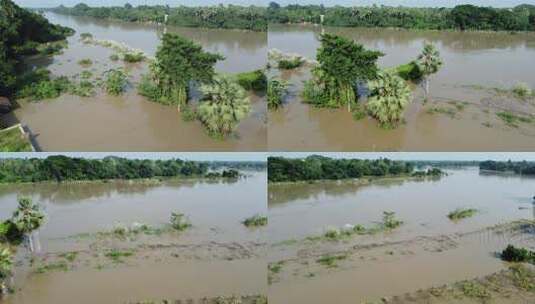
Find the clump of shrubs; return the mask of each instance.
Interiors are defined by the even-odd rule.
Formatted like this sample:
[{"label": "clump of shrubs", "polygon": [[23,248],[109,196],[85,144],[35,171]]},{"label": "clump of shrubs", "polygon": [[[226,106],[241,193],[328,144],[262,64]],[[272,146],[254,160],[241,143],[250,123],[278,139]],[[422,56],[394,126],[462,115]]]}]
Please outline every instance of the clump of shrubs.
[{"label": "clump of shrubs", "polygon": [[255,215],[251,217],[246,219],[242,222],[246,227],[258,227],[267,225],[268,221],[268,218],[265,216],[259,215]]},{"label": "clump of shrubs", "polygon": [[517,97],[525,99],[524,98],[532,97],[531,96],[533,95],[533,92],[529,85],[525,83],[518,83],[513,87],[512,91]]},{"label": "clump of shrubs", "polygon": [[126,89],[128,82],[128,75],[120,69],[112,69],[107,72],[104,84],[104,86],[108,94],[114,95],[116,96],[122,94]]},{"label": "clump of shrubs", "polygon": [[246,90],[253,90],[259,92],[265,92],[267,85],[267,78],[263,70],[256,70],[254,71],[241,73],[237,74],[237,83],[241,86]]},{"label": "clump of shrubs", "polygon": [[83,59],[82,59],[78,61],[78,64],[82,66],[89,66],[93,64],[93,61],[91,59],[87,58]]},{"label": "clump of shrubs", "polygon": [[191,227],[192,225],[183,213],[179,213],[173,212],[171,215],[170,219],[170,223],[172,228],[178,231],[183,231]]},{"label": "clump of shrubs", "polygon": [[502,251],[501,256],[502,260],[512,262],[525,262],[535,264],[535,252],[529,250],[524,248],[518,248],[512,245],[508,245],[507,248]]},{"label": "clump of shrubs", "polygon": [[298,56],[293,58],[287,59],[282,59],[278,61],[278,68],[281,69],[294,69],[300,67],[304,62],[303,58]]},{"label": "clump of shrubs", "polygon": [[135,63],[143,61],[145,59],[145,55],[141,52],[128,52],[123,54],[123,61],[130,63]]},{"label": "clump of shrubs", "polygon": [[271,78],[268,83],[267,95],[268,103],[268,108],[273,109],[277,109],[282,105],[284,97],[287,92],[288,84],[284,81],[280,79],[276,78]]}]

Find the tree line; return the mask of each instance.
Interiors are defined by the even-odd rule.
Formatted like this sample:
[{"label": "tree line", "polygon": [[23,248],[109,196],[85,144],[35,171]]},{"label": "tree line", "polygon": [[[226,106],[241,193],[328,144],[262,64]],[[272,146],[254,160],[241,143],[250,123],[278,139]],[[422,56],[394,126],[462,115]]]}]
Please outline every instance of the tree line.
[{"label": "tree line", "polygon": [[359,178],[365,176],[379,176],[412,174],[415,166],[409,162],[391,160],[386,158],[370,160],[371,159],[336,159],[315,155],[300,159],[296,159],[280,157],[268,157],[268,180],[271,182],[289,182],[319,180],[323,179],[328,180],[336,180],[350,178]]},{"label": "tree line", "polygon": [[180,160],[182,159],[161,160],[139,159],[130,159],[111,156],[100,159],[90,159],[70,157],[59,155],[55,155],[42,159],[38,158],[24,159],[17,158],[0,160],[0,183],[27,182],[56,181],[56,182],[90,180],[123,179],[133,179],[159,177],[182,177],[203,176],[208,172],[209,163]]},{"label": "tree line", "polygon": [[107,7],[91,7],[83,3],[79,3],[73,7],[66,7],[62,5],[52,9],[53,12],[64,14],[79,16],[88,16],[97,18],[114,19],[132,22],[147,22],[164,23],[167,14],[167,24],[178,26],[232,29],[241,29],[257,31],[267,31],[267,25],[265,8],[254,6],[221,5],[217,6],[197,7],[189,7],[185,6],[173,7],[161,5],[152,6],[142,5],[135,7],[127,3],[123,6]]},{"label": "tree line", "polygon": [[513,172],[517,174],[530,175],[535,175],[535,163],[526,161],[516,162],[510,161],[512,160],[506,161],[492,161],[484,161],[479,164],[480,170],[495,171],[502,172]]},{"label": "tree line", "polygon": [[345,7],[341,6],[327,7],[320,5],[290,5],[282,7],[275,2],[271,2],[267,10],[268,22],[285,24],[298,23],[311,23],[347,27],[390,27],[412,29],[423,29],[442,30],[453,29],[457,30],[530,31],[535,30],[535,6],[527,4],[520,5],[513,8],[498,8],[469,5],[459,5],[452,8],[422,8],[381,6],[359,7]]},{"label": "tree line", "polygon": [[11,96],[18,88],[23,80],[20,74],[22,62],[21,61],[24,56],[31,55],[38,53],[41,45],[50,42],[63,40],[68,36],[73,34],[74,30],[62,26],[49,23],[47,19],[36,13],[23,9],[18,6],[11,0],[0,0],[0,96]]}]

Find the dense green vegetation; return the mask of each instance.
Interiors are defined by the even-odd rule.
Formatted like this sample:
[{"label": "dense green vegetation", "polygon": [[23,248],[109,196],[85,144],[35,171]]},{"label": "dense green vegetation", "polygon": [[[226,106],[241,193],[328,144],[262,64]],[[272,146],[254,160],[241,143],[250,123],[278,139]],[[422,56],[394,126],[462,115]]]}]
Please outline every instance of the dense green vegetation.
[{"label": "dense green vegetation", "polygon": [[531,175],[535,175],[535,162],[530,162],[524,161],[520,162],[506,161],[508,162],[500,161],[492,161],[484,161],[479,164],[480,171],[481,170],[495,171],[502,172],[512,172],[518,174]]},{"label": "dense green vegetation", "polygon": [[104,85],[107,92],[112,95],[119,95],[123,93],[126,89],[128,82],[128,75],[123,71],[119,69],[112,69],[105,73],[106,76]]},{"label": "dense green vegetation", "polygon": [[18,127],[8,129],[0,130],[0,152],[31,152],[32,148],[29,140],[26,135],[22,134]]},{"label": "dense green vegetation", "polygon": [[411,163],[400,161],[395,161],[388,159],[366,160],[356,159],[336,159],[315,155],[302,159],[294,159],[279,157],[268,157],[268,178],[270,182],[280,182],[307,181],[325,179],[330,179],[335,180],[349,178],[357,178],[365,176],[381,176],[410,174],[414,168]]},{"label": "dense green vegetation", "polygon": [[405,109],[412,100],[412,93],[406,81],[392,72],[381,71],[377,74],[377,78],[374,80],[369,82],[368,86],[370,91],[368,102],[366,106],[371,115],[377,119],[382,127],[391,128],[397,125],[401,121]]},{"label": "dense green vegetation", "polygon": [[278,68],[281,69],[285,69],[289,70],[290,69],[294,69],[300,67],[304,62],[302,58],[300,57],[294,57],[296,58],[288,59],[282,59],[278,61]]},{"label": "dense green vegetation", "polygon": [[453,221],[457,221],[462,219],[474,216],[478,211],[477,209],[469,208],[460,208],[451,212],[447,215],[449,219]]},{"label": "dense green vegetation", "polygon": [[323,24],[331,26],[356,27],[389,27],[413,29],[428,29],[443,30],[447,29],[464,30],[487,30],[526,31],[535,30],[535,5],[520,5],[511,9],[505,8],[479,7],[472,5],[459,5],[453,8],[418,8],[381,6],[361,7],[346,7],[340,6],[326,7],[322,5],[290,5],[283,7],[272,1],[267,11],[268,21],[274,23],[321,23],[321,15],[324,15]]},{"label": "dense green vegetation", "polygon": [[274,77],[269,80],[268,85],[267,93],[268,109],[276,109],[282,106],[283,101],[284,97],[287,93],[288,83],[283,80],[279,78]]},{"label": "dense green vegetation", "polygon": [[501,256],[502,259],[506,261],[513,262],[525,262],[535,264],[535,252],[529,250],[524,248],[518,248],[512,245],[508,245],[508,247],[502,251]]},{"label": "dense green vegetation", "polygon": [[236,76],[238,84],[246,90],[252,90],[258,92],[265,92],[267,85],[267,78],[263,70],[255,70],[255,71],[240,73]]},{"label": "dense green vegetation", "polygon": [[382,52],[367,50],[362,45],[340,36],[328,34],[321,35],[321,45],[318,51],[316,59],[318,60],[319,66],[313,69],[313,79],[305,83],[303,95],[304,101],[322,107],[339,107],[343,105],[348,105],[348,107],[355,103],[357,98],[356,89],[358,83],[376,78],[378,70],[377,61],[382,54]]},{"label": "dense green vegetation", "polygon": [[268,224],[268,217],[266,216],[259,215],[255,215],[246,219],[242,222],[246,227],[257,227],[264,226]]},{"label": "dense green vegetation", "polygon": [[55,181],[59,182],[66,181],[92,180],[115,179],[130,179],[160,177],[183,177],[203,175],[207,172],[208,164],[204,163],[185,161],[179,159],[167,160],[147,160],[130,159],[115,157],[108,157],[101,159],[95,159],[73,158],[60,155],[55,156],[50,156],[45,159],[31,158],[33,159],[0,159],[0,183],[23,182]]},{"label": "dense green vegetation", "polygon": [[19,76],[19,84],[20,88],[16,95],[17,98],[23,98],[32,101],[39,101],[45,99],[54,99],[65,93],[69,93],[75,95],[83,97],[88,97],[93,96],[95,85],[86,79],[89,77],[89,71],[85,71],[81,73],[81,81],[77,82],[73,82],[69,78],[62,76],[56,78],[52,78],[49,70],[43,69],[37,69]]},{"label": "dense green vegetation", "polygon": [[158,48],[156,55],[156,60],[150,65],[151,75],[144,78],[138,88],[140,94],[147,97],[152,100],[161,103],[171,105],[177,105],[178,109],[186,104],[188,100],[189,85],[192,81],[201,82],[210,82],[215,74],[214,66],[217,61],[225,58],[220,55],[210,53],[204,51],[201,46],[192,41],[177,35],[168,33],[163,35],[162,43]]},{"label": "dense green vegetation", "polygon": [[51,42],[63,40],[69,35],[75,33],[72,29],[56,25],[50,24],[45,18],[40,15],[21,8],[15,4],[10,0],[0,0],[0,96],[12,96],[19,90],[21,85],[20,73],[22,69],[22,58],[25,56],[39,53],[40,51],[46,54],[52,54],[57,53],[59,49],[64,44],[54,44],[42,45]]},{"label": "dense green vegetation", "polygon": [[246,117],[249,112],[251,107],[249,98],[244,89],[229,76],[218,75],[214,77],[212,82],[201,86],[201,90],[204,95],[203,100],[198,107],[197,113],[200,120],[206,127],[210,135],[217,137],[230,135],[242,119]]},{"label": "dense green vegetation", "polygon": [[232,29],[243,29],[257,31],[267,31],[266,9],[261,7],[251,6],[247,7],[232,5],[224,5],[205,7],[196,7],[186,6],[172,7],[162,5],[150,6],[142,5],[135,7],[131,5],[127,4],[121,7],[117,6],[113,7],[90,7],[83,2],[72,7],[60,6],[51,10],[57,13],[79,16],[89,16],[97,18],[115,19],[133,22],[150,22],[165,23],[165,15],[168,15],[167,24],[178,26]]}]

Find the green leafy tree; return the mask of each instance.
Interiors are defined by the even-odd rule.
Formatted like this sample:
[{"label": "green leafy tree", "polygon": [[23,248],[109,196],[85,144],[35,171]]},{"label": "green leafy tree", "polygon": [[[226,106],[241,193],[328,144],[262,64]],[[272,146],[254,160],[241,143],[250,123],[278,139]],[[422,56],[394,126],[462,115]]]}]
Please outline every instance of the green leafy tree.
[{"label": "green leafy tree", "polygon": [[198,117],[207,128],[210,134],[217,136],[225,136],[231,134],[238,124],[249,112],[251,107],[249,98],[245,90],[230,77],[226,76],[216,76],[210,84],[202,85],[201,90],[204,95],[204,99],[198,107]]},{"label": "green leafy tree", "polygon": [[32,252],[34,251],[33,236],[33,232],[41,227],[45,220],[45,216],[38,205],[33,203],[31,199],[26,197],[22,197],[18,199],[19,206],[13,214],[13,220],[21,232],[23,232],[28,238],[30,250]]},{"label": "green leafy tree", "polygon": [[159,101],[165,104],[176,104],[180,111],[180,106],[187,103],[189,86],[191,81],[209,82],[215,74],[214,66],[218,60],[224,60],[223,56],[203,51],[201,46],[189,40],[174,34],[164,34],[161,45],[159,47],[156,54],[156,60],[151,66],[152,76],[157,85]]},{"label": "green leafy tree", "polygon": [[400,77],[391,72],[379,72],[377,79],[369,82],[369,88],[371,93],[367,105],[367,107],[370,113],[379,120],[380,124],[384,127],[391,127],[401,120],[404,110],[411,101],[412,97],[411,90],[405,81]]},{"label": "green leafy tree", "polygon": [[326,103],[330,106],[348,105],[349,110],[351,104],[356,102],[356,96],[355,89],[357,81],[363,81],[375,78],[378,70],[376,63],[382,52],[366,50],[361,44],[336,35],[326,34],[321,36],[321,46],[318,50],[317,59],[320,65],[316,69],[315,76],[323,85],[324,90],[321,103]]},{"label": "green leafy tree", "polygon": [[3,247],[3,245],[0,249],[0,287],[2,295],[7,293],[7,285],[6,281],[12,274],[13,260],[13,256],[9,248],[7,247]]},{"label": "green leafy tree", "polygon": [[440,54],[436,47],[430,43],[425,43],[422,53],[417,57],[416,63],[424,78],[424,82],[425,98],[427,100],[429,92],[429,79],[431,75],[437,73],[443,64]]}]

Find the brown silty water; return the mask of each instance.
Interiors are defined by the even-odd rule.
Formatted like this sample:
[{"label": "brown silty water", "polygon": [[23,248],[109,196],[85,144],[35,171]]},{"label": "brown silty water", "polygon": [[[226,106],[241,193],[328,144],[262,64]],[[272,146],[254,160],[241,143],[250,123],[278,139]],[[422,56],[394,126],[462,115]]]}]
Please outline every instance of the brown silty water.
[{"label": "brown silty water", "polygon": [[[534,99],[522,100],[509,93],[499,92],[494,89],[511,89],[515,84],[523,82],[535,88],[533,57],[535,59],[535,35],[531,33],[451,32],[447,31],[416,31],[385,29],[339,28],[325,27],[323,31],[353,39],[371,49],[379,50],[385,54],[379,61],[379,66],[385,68],[407,63],[415,59],[421,51],[424,41],[434,42],[441,54],[444,64],[440,71],[431,77],[429,102],[423,103],[423,91],[420,85],[413,86],[414,97],[404,116],[404,122],[393,130],[385,130],[379,127],[375,119],[367,118],[356,122],[346,109],[318,109],[303,103],[301,96],[304,81],[310,79],[310,68],[304,67],[289,71],[273,71],[291,84],[283,107],[268,114],[268,144],[270,150],[310,151],[314,150],[329,151],[508,151],[531,151],[535,146],[535,126],[531,123],[519,123],[516,127],[508,125],[495,114],[506,110],[525,117],[534,114]],[[268,39],[268,49],[277,49],[285,53],[295,53],[314,60],[322,28],[315,26],[290,26],[270,25]],[[435,108],[449,113],[428,113]]]},{"label": "brown silty water", "polygon": [[[184,122],[175,107],[154,103],[137,94],[136,85],[148,70],[147,63],[126,64],[119,60],[115,62],[108,58],[115,53],[112,49],[100,46],[81,43],[79,34],[87,32],[92,34],[96,40],[113,40],[143,51],[150,56],[154,56],[164,30],[162,26],[151,24],[143,24],[101,20],[83,17],[65,16],[46,12],[46,17],[52,22],[74,28],[77,33],[72,37],[68,38],[69,46],[63,53],[52,58],[34,58],[27,61],[30,66],[46,67],[55,75],[65,75],[77,80],[82,70],[89,70],[94,74],[93,81],[108,69],[123,67],[129,72],[132,84],[124,95],[117,97],[108,95],[98,88],[95,96],[87,98],[68,95],[64,95],[57,99],[35,103],[21,103],[21,107],[15,111],[11,120],[19,121],[28,126],[34,136],[39,149],[51,151],[178,151],[262,151],[266,149],[267,131],[267,114],[265,98],[250,92],[252,108],[250,113],[239,125],[234,135],[225,140],[214,139],[209,136],[199,121]],[[205,50],[220,53],[226,59],[217,63],[216,70],[221,73],[237,73],[263,68],[266,61],[267,33],[232,30],[169,27],[165,29],[169,33],[175,33],[201,44]],[[83,69],[77,62],[84,58],[92,59],[93,65]],[[198,99],[198,93],[194,92],[194,99]]]},{"label": "brown silty water", "polygon": [[[246,218],[256,214],[266,214],[266,174],[255,172],[237,181],[170,180],[154,183],[115,181],[105,183],[4,185],[0,186],[0,216],[7,219],[16,207],[18,195],[30,196],[43,207],[47,215],[47,221],[34,238],[40,250],[31,255],[24,245],[19,246],[14,269],[14,293],[7,296],[1,303],[72,303],[73,298],[79,303],[125,303],[168,299],[195,300],[207,297],[266,294],[266,263],[264,254],[265,237],[263,228],[251,229],[240,223]],[[108,233],[117,227],[134,227],[137,222],[164,229],[160,234],[128,234],[124,237]],[[184,212],[193,226],[182,233],[166,229],[172,212]],[[105,254],[113,251],[133,253],[115,260]],[[62,264],[65,268],[41,270],[47,266]],[[65,255],[75,251],[75,259],[69,260]]]},{"label": "brown silty water", "polygon": [[[269,303],[325,303],[334,299],[339,303],[358,303],[377,300],[385,296],[393,296],[454,282],[488,275],[508,267],[496,255],[509,244],[535,249],[535,236],[533,227],[534,211],[531,192],[535,179],[516,176],[481,174],[477,168],[446,170],[450,175],[437,179],[383,179],[364,185],[352,181],[338,182],[322,182],[296,185],[282,184],[270,185],[268,203],[270,223],[267,233],[271,245],[268,250],[268,258],[272,266],[280,263],[281,269],[270,273]],[[328,229],[336,228],[340,229],[348,224],[372,227],[381,221],[383,211],[393,211],[403,223],[398,229],[370,235],[355,235],[338,241],[314,240],[308,237],[322,236]],[[457,208],[474,208],[478,210],[475,216],[458,221],[451,221],[446,215]],[[332,267],[322,265],[318,260],[327,256],[341,257]],[[510,224],[517,221],[526,221],[531,224]]]}]

